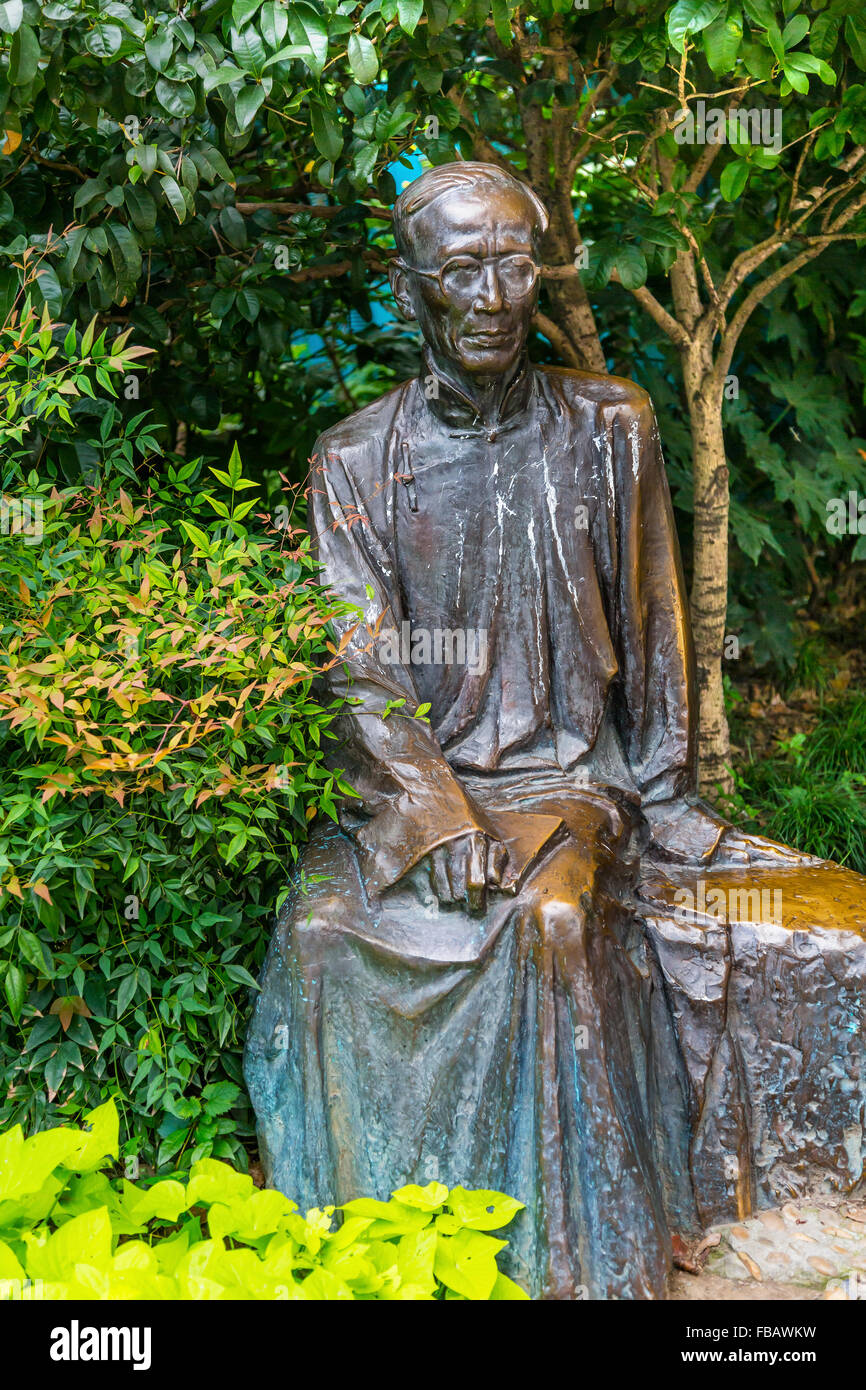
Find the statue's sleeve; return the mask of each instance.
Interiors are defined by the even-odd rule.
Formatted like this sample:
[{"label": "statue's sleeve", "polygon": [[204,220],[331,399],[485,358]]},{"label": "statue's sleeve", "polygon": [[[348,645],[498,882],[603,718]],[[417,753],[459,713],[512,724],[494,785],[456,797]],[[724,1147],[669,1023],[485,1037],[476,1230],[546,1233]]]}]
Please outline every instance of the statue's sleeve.
[{"label": "statue's sleeve", "polygon": [[621,673],[620,726],[627,758],[656,847],[676,858],[707,860],[714,852],[727,823],[697,801],[697,692],[691,631],[678,541],[656,420],[649,397],[642,391],[635,402],[617,410],[612,423],[618,518],[617,650]]},{"label": "statue's sleeve", "polygon": [[308,498],[313,552],[321,565],[320,582],[356,610],[331,620],[341,659],[326,677],[331,694],[356,702],[336,723],[347,779],[360,798],[348,804],[369,818],[351,829],[361,850],[365,880],[377,891],[394,883],[428,852],[445,842],[474,831],[495,833],[451,769],[427,720],[413,716],[420,703],[410,667],[400,659],[402,608],[398,582],[388,550],[372,524],[370,498],[364,495],[338,453],[319,442],[314,451]]}]

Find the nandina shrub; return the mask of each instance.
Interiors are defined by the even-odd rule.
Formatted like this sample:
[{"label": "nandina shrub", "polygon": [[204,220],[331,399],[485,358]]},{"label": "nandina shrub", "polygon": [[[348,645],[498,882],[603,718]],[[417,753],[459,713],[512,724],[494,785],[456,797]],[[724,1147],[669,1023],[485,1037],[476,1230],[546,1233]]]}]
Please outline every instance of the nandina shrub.
[{"label": "nandina shrub", "polygon": [[524,1300],[528,1295],[497,1268],[497,1258],[507,1243],[491,1234],[507,1225],[522,1208],[522,1203],[497,1192],[446,1187],[438,1182],[396,1189],[388,1203],[365,1198],[300,1214],[295,1203],[276,1190],[255,1190],[251,1177],[215,1159],[199,1159],[187,1173],[144,1185],[116,1178],[107,1171],[118,1152],[118,1115],[111,1099],[87,1117],[88,1131],[61,1126],[26,1139],[19,1126],[0,1136],[0,1299],[287,1300],[433,1301]]},{"label": "nandina shrub", "polygon": [[[0,1124],[20,1120],[35,1128],[81,1112],[115,1089],[122,1093],[124,1153],[155,1165],[216,1155],[245,1162],[242,1141],[252,1130],[239,1067],[246,1008],[280,893],[311,818],[333,813],[334,781],[321,752],[335,711],[314,694],[314,678],[336,657],[326,632],[335,604],[320,589],[305,537],[255,517],[237,452],[209,491],[202,462],[159,459],[161,484],[147,485],[157,441],[144,414],[124,422],[114,402],[113,374],[127,370],[139,350],[60,328],[24,302],[0,331],[0,438],[4,459],[0,584]],[[88,459],[91,481],[70,480],[78,456]]]}]

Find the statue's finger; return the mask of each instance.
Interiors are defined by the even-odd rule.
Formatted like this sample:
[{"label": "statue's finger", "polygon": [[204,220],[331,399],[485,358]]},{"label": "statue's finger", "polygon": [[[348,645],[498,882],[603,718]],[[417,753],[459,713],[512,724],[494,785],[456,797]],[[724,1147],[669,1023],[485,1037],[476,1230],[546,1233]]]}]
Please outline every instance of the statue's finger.
[{"label": "statue's finger", "polygon": [[486,896],[486,871],[487,849],[485,837],[481,835],[474,835],[470,842],[466,875],[466,897],[470,911],[476,912],[484,910]]},{"label": "statue's finger", "polygon": [[452,890],[446,867],[445,854],[441,847],[433,850],[429,857],[431,887],[439,903],[452,901]]},{"label": "statue's finger", "polygon": [[469,848],[468,840],[464,837],[445,848],[445,861],[450,887],[450,897],[453,902],[465,901],[467,897],[467,887]]},{"label": "statue's finger", "polygon": [[502,878],[508,862],[508,848],[500,842],[493,842],[488,846],[487,861],[487,881],[489,885],[498,887],[502,885]]},{"label": "statue's finger", "polygon": [[486,884],[486,842],[483,835],[472,835],[470,842],[466,880],[468,889],[483,888]]}]

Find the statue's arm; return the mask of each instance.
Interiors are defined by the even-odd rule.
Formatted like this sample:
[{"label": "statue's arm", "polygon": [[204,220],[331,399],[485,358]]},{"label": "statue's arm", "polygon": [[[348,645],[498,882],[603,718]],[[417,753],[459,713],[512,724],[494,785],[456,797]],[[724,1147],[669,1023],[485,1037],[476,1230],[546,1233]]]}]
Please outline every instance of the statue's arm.
[{"label": "statue's arm", "polygon": [[337,723],[347,757],[347,778],[360,797],[354,803],[368,819],[352,829],[361,851],[366,882],[377,891],[396,882],[426,855],[436,856],[432,868],[446,882],[457,878],[455,897],[464,896],[460,885],[476,886],[479,855],[487,878],[487,848],[495,859],[496,834],[450,767],[428,722],[414,716],[420,702],[410,669],[397,659],[398,643],[385,640],[389,629],[399,633],[403,617],[399,589],[387,549],[376,534],[366,499],[339,455],[318,443],[316,447],[308,497],[313,552],[321,564],[321,581],[357,610],[332,622],[343,660],[327,678],[332,694],[357,702]]}]

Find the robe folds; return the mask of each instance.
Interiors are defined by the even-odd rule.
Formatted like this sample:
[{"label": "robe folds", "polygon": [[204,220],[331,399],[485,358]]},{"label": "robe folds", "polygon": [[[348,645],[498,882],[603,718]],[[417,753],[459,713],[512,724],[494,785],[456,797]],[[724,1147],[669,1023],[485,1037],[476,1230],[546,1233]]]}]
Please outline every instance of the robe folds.
[{"label": "robe folds", "polygon": [[[271,943],[248,1036],[245,1065],[268,1180],[306,1207],[429,1181],[506,1191],[526,1204],[508,1230],[504,1266],[535,1298],[663,1298],[673,1236],[818,1183],[850,1183],[862,1170],[863,979],[866,974],[866,879],[756,841],[726,853],[724,823],[696,799],[693,655],[671,504],[650,398],[630,381],[522,364],[492,423],[426,359],[422,374],[329,431],[316,444],[309,490],[311,531],[324,582],[354,608],[334,623],[343,658],[328,676],[332,692],[350,699],[335,760],[358,795],[341,806],[340,825],[314,829]],[[509,847],[509,892],[489,891],[482,911],[438,904],[428,873],[430,851],[479,830]],[[793,1004],[784,1044],[764,1028],[760,992],[780,1000],[766,973],[771,959]],[[725,895],[757,884],[769,894],[747,918]],[[711,872],[725,904],[721,920],[709,907],[704,885]],[[808,935],[811,948],[788,962],[790,943]]]}]

